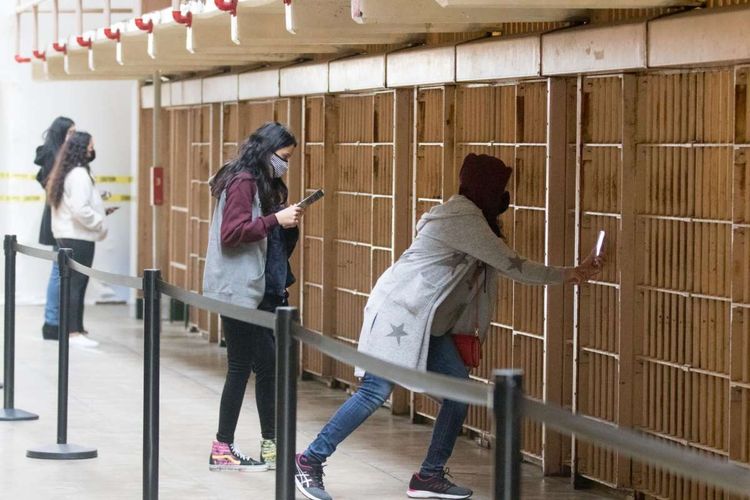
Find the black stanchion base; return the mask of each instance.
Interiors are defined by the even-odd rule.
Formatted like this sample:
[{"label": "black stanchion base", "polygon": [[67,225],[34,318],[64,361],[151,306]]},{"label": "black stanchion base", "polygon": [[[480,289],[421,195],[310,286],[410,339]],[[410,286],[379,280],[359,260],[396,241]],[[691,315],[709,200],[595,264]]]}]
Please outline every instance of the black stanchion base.
[{"label": "black stanchion base", "polygon": [[27,450],[26,456],[30,458],[56,460],[72,460],[96,458],[98,455],[97,449],[71,444],[55,444],[51,445],[46,445],[33,449]]},{"label": "black stanchion base", "polygon": [[23,410],[11,408],[9,409],[0,409],[0,421],[14,421],[35,420],[39,418],[39,416],[35,414]]}]

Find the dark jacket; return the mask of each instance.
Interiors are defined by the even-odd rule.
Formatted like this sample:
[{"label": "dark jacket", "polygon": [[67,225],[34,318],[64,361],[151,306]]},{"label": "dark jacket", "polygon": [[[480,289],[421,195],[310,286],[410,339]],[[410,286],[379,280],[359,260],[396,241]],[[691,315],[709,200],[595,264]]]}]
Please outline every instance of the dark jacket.
[{"label": "dark jacket", "polygon": [[[36,155],[34,163],[40,167],[36,179],[44,189],[46,184],[55,162],[55,155],[51,152],[42,146],[39,146],[36,151]],[[56,242],[51,230],[51,207],[45,202],[42,218],[40,226],[39,243],[43,245],[54,246]]]}]

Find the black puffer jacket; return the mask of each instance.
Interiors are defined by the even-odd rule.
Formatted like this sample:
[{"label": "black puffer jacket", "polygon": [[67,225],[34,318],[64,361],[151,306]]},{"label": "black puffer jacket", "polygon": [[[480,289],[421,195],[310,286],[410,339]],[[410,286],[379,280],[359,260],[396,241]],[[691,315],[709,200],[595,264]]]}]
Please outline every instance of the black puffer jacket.
[{"label": "black puffer jacket", "polygon": [[[55,162],[55,155],[43,146],[39,146],[36,151],[36,155],[34,163],[40,167],[36,177],[37,180],[44,189]],[[40,226],[39,243],[43,245],[54,246],[56,242],[51,229],[51,208],[49,204],[45,203],[41,222]]]}]

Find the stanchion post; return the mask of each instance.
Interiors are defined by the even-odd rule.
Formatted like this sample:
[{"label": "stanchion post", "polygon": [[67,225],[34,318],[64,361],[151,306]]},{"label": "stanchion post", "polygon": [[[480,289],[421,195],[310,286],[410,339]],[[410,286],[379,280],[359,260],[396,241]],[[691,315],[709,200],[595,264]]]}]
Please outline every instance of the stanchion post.
[{"label": "stanchion post", "polygon": [[4,240],[5,270],[4,285],[4,294],[5,300],[4,311],[4,401],[3,408],[0,412],[0,421],[38,420],[38,415],[22,410],[14,408],[15,362],[15,324],[16,260],[16,235],[5,235]]},{"label": "stanchion post", "polygon": [[518,370],[495,370],[494,375],[494,409],[496,436],[496,441],[494,457],[494,500],[519,500],[520,496],[520,465],[521,461],[520,444],[522,389],[522,372]]},{"label": "stanchion post", "polygon": [[41,459],[66,460],[97,458],[98,453],[96,449],[67,443],[68,395],[69,353],[70,292],[71,270],[69,263],[73,258],[73,250],[68,248],[59,248],[58,253],[58,265],[60,281],[59,286],[59,303],[58,396],[57,434],[57,443],[53,445],[45,445],[27,450],[26,457]]},{"label": "stanchion post", "polygon": [[58,267],[60,276],[58,337],[59,341],[58,358],[58,405],[57,428],[57,444],[67,444],[68,393],[69,387],[68,380],[69,366],[70,285],[71,271],[67,259],[73,259],[73,249],[59,249],[58,254]]},{"label": "stanchion post", "polygon": [[276,416],[277,456],[276,483],[276,500],[294,500],[295,496],[294,474],[295,468],[297,394],[298,350],[298,342],[292,335],[294,323],[298,321],[298,312],[296,308],[283,307],[276,310],[275,336],[276,344],[276,399],[277,405]]},{"label": "stanchion post", "polygon": [[160,304],[161,294],[159,287],[160,275],[160,270],[149,269],[144,271],[143,281],[144,301],[144,390],[143,423],[143,500],[157,500],[159,493],[159,406],[160,380],[160,346],[161,308]]}]

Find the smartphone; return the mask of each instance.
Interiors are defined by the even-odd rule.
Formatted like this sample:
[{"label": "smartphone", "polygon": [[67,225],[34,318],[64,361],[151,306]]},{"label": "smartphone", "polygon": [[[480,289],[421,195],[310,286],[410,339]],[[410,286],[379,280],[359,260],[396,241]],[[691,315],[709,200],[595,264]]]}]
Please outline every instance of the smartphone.
[{"label": "smartphone", "polygon": [[597,257],[602,255],[606,234],[604,230],[600,230],[598,234],[598,236],[595,249],[595,254]]},{"label": "smartphone", "polygon": [[325,193],[322,189],[318,189],[318,190],[308,196],[299,202],[297,206],[304,209],[319,200],[323,197]]}]

